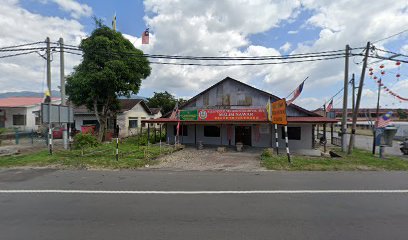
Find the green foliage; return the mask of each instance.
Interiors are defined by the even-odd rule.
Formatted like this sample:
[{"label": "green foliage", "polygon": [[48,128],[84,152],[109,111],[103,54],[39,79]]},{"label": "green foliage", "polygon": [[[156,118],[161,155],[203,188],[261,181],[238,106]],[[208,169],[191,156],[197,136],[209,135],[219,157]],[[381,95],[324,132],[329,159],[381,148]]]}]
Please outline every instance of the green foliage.
[{"label": "green foliage", "polygon": [[177,99],[171,94],[166,91],[164,92],[154,92],[154,96],[150,98],[147,98],[148,102],[147,105],[152,108],[161,108],[161,112],[164,114],[169,112],[173,110],[176,104],[177,101],[180,107],[183,104],[188,101],[181,98]]},{"label": "green foliage", "polygon": [[82,40],[80,46],[83,52],[83,59],[81,63],[75,67],[75,70],[67,79],[66,91],[71,102],[78,106],[85,105],[89,110],[94,111],[100,124],[102,133],[100,139],[105,135],[107,116],[115,114],[120,108],[118,100],[118,96],[128,96],[139,91],[143,79],[149,76],[151,71],[147,58],[143,56],[143,52],[135,48],[130,41],[124,38],[122,34],[104,26],[97,22],[97,27],[88,38]]},{"label": "green foliage", "polygon": [[75,135],[74,140],[74,148],[77,149],[82,149],[82,150],[89,147],[95,147],[99,145],[99,143],[95,136],[88,134],[79,133]]},{"label": "green foliage", "polygon": [[273,155],[273,150],[269,148],[265,148],[267,149],[264,149],[261,155],[262,158],[272,157]]},{"label": "green foliage", "polygon": [[6,132],[6,128],[0,128],[0,134],[2,134]]},{"label": "green foliage", "polygon": [[288,160],[286,154],[269,156],[261,156],[261,164],[268,169],[296,171],[300,170],[305,171],[332,171],[345,170],[343,171],[360,170],[408,170],[408,162],[399,157],[393,156],[387,156],[386,159],[381,159],[377,156],[373,156],[370,152],[358,149],[354,149],[352,155],[348,155],[335,151],[344,157],[340,158],[310,157],[304,156],[291,156],[292,164],[288,163]]},{"label": "green foliage", "polygon": [[401,109],[397,109],[397,114],[398,112],[399,119],[407,119],[408,117],[408,115],[405,110]]}]

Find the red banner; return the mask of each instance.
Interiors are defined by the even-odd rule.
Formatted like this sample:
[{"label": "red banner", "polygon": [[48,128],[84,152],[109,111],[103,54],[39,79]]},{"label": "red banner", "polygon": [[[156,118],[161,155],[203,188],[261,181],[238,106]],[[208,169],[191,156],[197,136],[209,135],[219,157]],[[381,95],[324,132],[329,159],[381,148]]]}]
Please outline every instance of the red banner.
[{"label": "red banner", "polygon": [[267,121],[267,116],[264,108],[258,109],[198,109],[198,120],[207,121]]}]

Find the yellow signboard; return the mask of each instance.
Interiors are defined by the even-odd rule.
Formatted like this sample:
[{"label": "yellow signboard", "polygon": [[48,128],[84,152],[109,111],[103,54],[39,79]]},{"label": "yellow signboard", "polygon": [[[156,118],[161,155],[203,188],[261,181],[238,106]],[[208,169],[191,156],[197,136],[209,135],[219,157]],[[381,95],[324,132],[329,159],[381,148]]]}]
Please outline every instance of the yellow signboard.
[{"label": "yellow signboard", "polygon": [[286,101],[285,99],[281,99],[272,103],[272,123],[274,124],[287,125],[286,106]]}]

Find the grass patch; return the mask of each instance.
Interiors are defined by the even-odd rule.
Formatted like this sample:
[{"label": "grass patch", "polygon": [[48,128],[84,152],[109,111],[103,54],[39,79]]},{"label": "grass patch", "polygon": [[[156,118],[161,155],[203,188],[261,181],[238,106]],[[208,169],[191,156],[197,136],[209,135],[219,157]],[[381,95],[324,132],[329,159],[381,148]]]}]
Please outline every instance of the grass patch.
[{"label": "grass patch", "polygon": [[335,151],[344,158],[306,157],[308,156],[292,156],[292,164],[289,164],[286,155],[278,155],[269,156],[262,154],[261,157],[261,164],[268,169],[273,170],[285,170],[294,171],[298,170],[313,171],[333,171],[342,170],[346,171],[361,170],[408,170],[408,161],[398,157],[391,156],[387,156],[386,159],[381,159],[377,156],[373,156],[370,152],[358,149],[355,149],[352,155],[348,156],[348,155],[339,153],[341,151]]},{"label": "grass patch", "polygon": [[79,168],[87,168],[91,167],[98,168],[111,168],[116,169],[123,168],[132,169],[142,167],[148,164],[154,164],[154,159],[161,155],[170,153],[174,151],[174,148],[167,146],[149,145],[151,146],[140,146],[133,144],[132,139],[122,141],[119,145],[119,159],[117,162],[115,155],[116,143],[108,143],[97,146],[99,147],[88,148],[84,150],[84,155],[82,156],[81,150],[60,150],[55,152],[52,156],[48,154],[48,150],[42,150],[38,152],[22,155],[0,157],[0,167],[31,166],[43,166],[56,165]]}]

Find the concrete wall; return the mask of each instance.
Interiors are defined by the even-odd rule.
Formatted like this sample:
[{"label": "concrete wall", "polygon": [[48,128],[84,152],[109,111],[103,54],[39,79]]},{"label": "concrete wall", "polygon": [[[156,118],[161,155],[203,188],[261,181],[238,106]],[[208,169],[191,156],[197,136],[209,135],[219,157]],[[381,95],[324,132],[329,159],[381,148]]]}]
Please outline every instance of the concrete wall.
[{"label": "concrete wall", "polygon": [[[122,113],[117,115],[117,123],[120,129],[120,134],[119,132],[120,137],[126,137],[132,135],[138,134],[140,131],[141,121],[145,119],[152,119],[161,117],[162,115],[160,112],[154,115],[150,115],[143,107],[140,102],[131,109]],[[83,125],[83,120],[96,120],[96,117],[93,115],[74,115],[75,123],[75,127],[79,130],[81,129],[81,125]],[[139,121],[136,128],[130,128],[129,123],[130,119]],[[157,124],[151,124],[151,127],[155,127],[157,128],[160,126]]]},{"label": "concrete wall", "polygon": [[[272,126],[272,136],[271,133],[271,126],[266,124],[262,125],[253,125],[249,124],[252,128],[251,132],[252,136],[251,142],[253,147],[275,147],[275,134]],[[301,149],[312,149],[312,124],[290,124],[289,127],[301,127],[301,140],[289,140],[289,147],[291,151],[296,152]],[[228,145],[229,143],[227,132],[227,125],[223,125],[221,129],[221,137],[204,137],[204,125],[197,125],[196,129],[197,137],[197,142],[202,141],[204,145]],[[184,136],[179,138],[180,143],[187,144],[195,144],[194,125],[188,125],[188,136]],[[168,124],[167,133],[167,137],[171,144],[174,144],[174,137],[173,128],[176,124]],[[285,148],[285,139],[282,139],[282,130],[281,126],[278,126],[279,144],[279,148]],[[232,129],[231,144],[233,147],[235,144],[235,125],[232,125]],[[256,127],[260,128],[259,138],[257,135]]]},{"label": "concrete wall", "polygon": [[[4,126],[6,128],[17,128],[21,130],[19,131],[29,131],[34,130],[35,132],[38,128],[38,125],[35,124],[35,119],[36,115],[32,112],[35,111],[39,111],[41,106],[37,105],[25,108],[2,108],[2,110],[6,113],[4,114],[6,121],[5,119]],[[13,125],[13,115],[25,115],[25,125]]]}]

